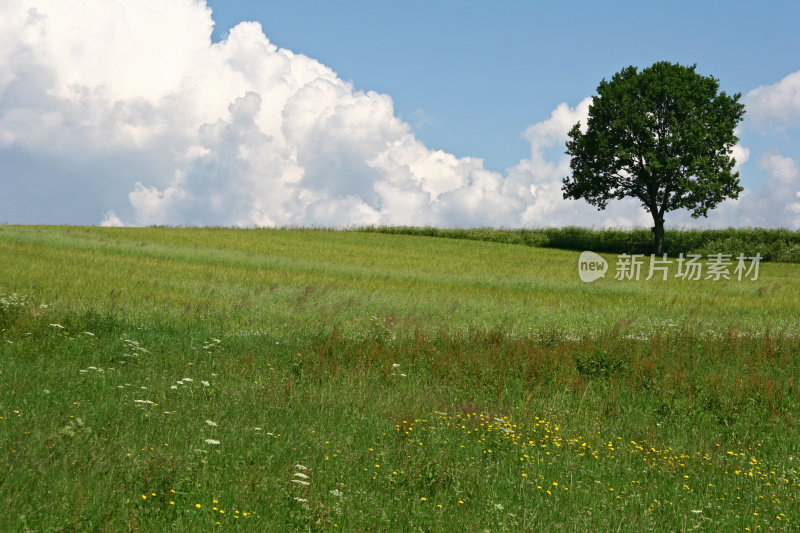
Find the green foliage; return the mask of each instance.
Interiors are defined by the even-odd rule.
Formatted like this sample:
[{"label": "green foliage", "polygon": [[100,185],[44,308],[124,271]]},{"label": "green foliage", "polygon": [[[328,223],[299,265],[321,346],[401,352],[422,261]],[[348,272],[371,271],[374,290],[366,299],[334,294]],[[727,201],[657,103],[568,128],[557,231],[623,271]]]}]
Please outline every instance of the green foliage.
[{"label": "green foliage", "polygon": [[[615,229],[596,230],[578,227],[509,230],[485,228],[471,229],[442,229],[430,227],[380,226],[358,228],[357,231],[391,234],[419,235],[444,238],[472,240],[581,251],[589,250],[601,253],[635,253],[650,254],[652,249],[652,231],[641,228],[627,230]],[[759,252],[765,261],[800,263],[800,232],[786,229],[730,228],[721,230],[666,230],[666,253],[671,256],[690,253],[704,255],[721,253],[735,256],[742,253],[750,258]]]},{"label": "green foliage", "polygon": [[563,179],[564,198],[583,199],[602,210],[611,199],[636,198],[653,215],[657,254],[662,253],[664,217],[665,212],[686,208],[693,217],[704,216],[726,198],[737,198],[741,190],[731,151],[738,139],[733,132],[744,113],[744,106],[739,103],[740,94],[729,96],[724,92],[718,93],[719,80],[697,74],[695,68],[664,62],[659,62],[639,72],[632,65],[615,74],[610,81],[602,80],[591,105],[585,132],[578,123],[570,130],[566,153],[571,156],[572,175]]}]

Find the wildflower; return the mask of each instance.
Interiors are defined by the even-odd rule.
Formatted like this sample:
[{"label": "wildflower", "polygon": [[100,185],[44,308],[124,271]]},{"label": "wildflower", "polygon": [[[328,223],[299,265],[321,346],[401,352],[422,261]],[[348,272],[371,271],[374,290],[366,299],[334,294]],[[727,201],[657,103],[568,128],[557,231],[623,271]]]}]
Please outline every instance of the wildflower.
[{"label": "wildflower", "polygon": [[208,419],[204,422],[208,425],[213,427],[217,427],[218,425],[218,424]]},{"label": "wildflower", "polygon": [[191,378],[182,378],[182,381],[187,382],[191,382],[194,380]]},{"label": "wildflower", "polygon": [[294,497],[294,500],[304,503],[308,501],[309,500],[297,497]]},{"label": "wildflower", "polygon": [[295,467],[296,469],[305,471],[309,469],[308,468],[300,464],[296,464]]},{"label": "wildflower", "polygon": [[331,494],[337,497],[340,497],[340,499],[343,495],[343,493],[337,489],[334,489],[330,491]]},{"label": "wildflower", "polygon": [[210,383],[208,381],[202,380],[201,382],[203,386],[208,387],[210,386]]},{"label": "wildflower", "polygon": [[311,484],[309,482],[297,479],[293,479],[292,482],[300,485],[307,486]]},{"label": "wildflower", "polygon": [[220,443],[220,441],[213,439],[205,439],[205,443],[212,445],[219,445]]},{"label": "wildflower", "polygon": [[51,323],[50,326],[53,327],[60,329],[65,329],[64,326],[61,325],[56,323]]},{"label": "wildflower", "polygon": [[198,503],[194,505],[196,506],[195,507],[198,509],[199,509],[203,506],[199,503]]},{"label": "wildflower", "polygon": [[298,472],[299,473],[295,473],[294,476],[303,479],[307,479],[310,477],[306,475],[306,474]]}]

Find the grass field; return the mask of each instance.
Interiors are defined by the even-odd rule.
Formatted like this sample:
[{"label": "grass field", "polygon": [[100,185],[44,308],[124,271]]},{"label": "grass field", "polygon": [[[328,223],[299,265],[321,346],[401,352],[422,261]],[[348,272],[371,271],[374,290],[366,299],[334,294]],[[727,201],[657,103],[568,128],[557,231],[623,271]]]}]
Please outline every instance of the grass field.
[{"label": "grass field", "polygon": [[611,276],[586,285],[578,279],[576,252],[480,241],[344,231],[0,226],[0,531],[334,530],[339,531],[689,531],[796,530],[800,521],[800,427],[796,418],[800,397],[800,264],[763,263],[756,281],[617,281]]}]

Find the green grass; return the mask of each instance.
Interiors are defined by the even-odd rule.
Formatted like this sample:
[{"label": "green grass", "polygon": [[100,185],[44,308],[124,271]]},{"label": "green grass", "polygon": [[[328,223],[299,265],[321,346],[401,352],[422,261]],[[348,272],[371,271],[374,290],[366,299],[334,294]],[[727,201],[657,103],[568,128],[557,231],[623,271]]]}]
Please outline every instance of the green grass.
[{"label": "green grass", "polygon": [[576,252],[458,239],[317,230],[145,229],[0,226],[0,530],[138,531],[238,529],[256,531],[313,530],[337,531],[592,530],[794,530],[798,521],[800,434],[796,415],[800,369],[800,265],[764,263],[757,281],[615,281],[612,276],[587,285],[578,280]]}]

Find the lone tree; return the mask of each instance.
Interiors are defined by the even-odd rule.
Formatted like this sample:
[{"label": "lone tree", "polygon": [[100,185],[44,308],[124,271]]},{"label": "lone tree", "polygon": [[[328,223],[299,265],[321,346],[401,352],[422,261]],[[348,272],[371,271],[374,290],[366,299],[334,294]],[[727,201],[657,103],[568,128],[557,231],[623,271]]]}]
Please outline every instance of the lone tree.
[{"label": "lone tree", "polygon": [[689,67],[667,62],[659,62],[639,72],[632,65],[615,74],[610,81],[602,80],[590,107],[587,128],[583,134],[579,122],[570,130],[566,153],[571,156],[572,175],[563,179],[564,198],[584,199],[602,211],[610,199],[637,198],[652,215],[654,222],[655,253],[662,254],[664,250],[664,213],[686,207],[694,218],[703,216],[726,198],[737,198],[741,190],[738,172],[731,172],[736,162],[730,153],[737,140],[733,130],[744,115],[744,106],[738,102],[742,94],[729,96],[724,92],[718,93],[719,80],[695,73],[696,65]]}]

